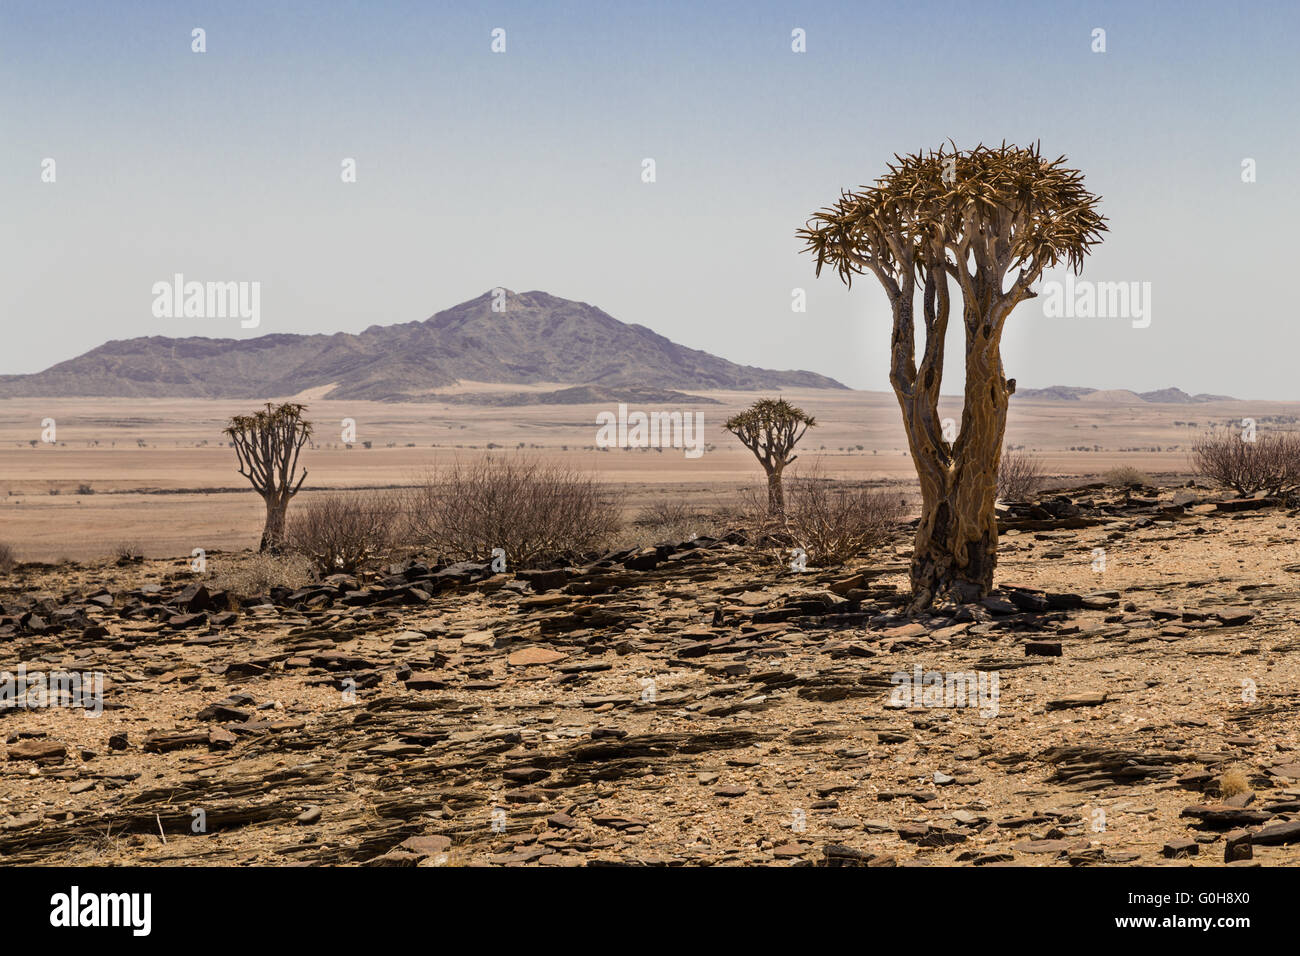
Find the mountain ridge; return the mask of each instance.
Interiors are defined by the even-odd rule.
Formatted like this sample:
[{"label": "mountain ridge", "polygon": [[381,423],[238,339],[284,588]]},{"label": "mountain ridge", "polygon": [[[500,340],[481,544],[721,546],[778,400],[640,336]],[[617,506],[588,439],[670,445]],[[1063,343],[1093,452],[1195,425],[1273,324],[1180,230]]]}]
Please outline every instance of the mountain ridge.
[{"label": "mountain ridge", "polygon": [[1011,397],[1066,402],[1119,402],[1135,400],[1158,404],[1197,404],[1219,401],[1238,401],[1235,397],[1204,393],[1190,394],[1177,387],[1171,387],[1143,392],[1124,389],[1100,389],[1085,387],[1056,385],[1037,389],[1018,389]]},{"label": "mountain ridge", "polygon": [[[416,322],[370,326],[358,333],[273,333],[246,339],[152,336],[111,341],[35,374],[0,376],[0,397],[254,398],[285,397],[333,384],[323,398],[389,401],[421,401],[462,380],[522,385],[552,382],[609,389],[638,388],[673,390],[766,390],[793,387],[847,389],[834,379],[804,370],[774,370],[740,365],[701,350],[684,347],[641,325],[623,323],[594,306],[535,290],[519,294],[504,289],[504,297],[489,292]],[[497,302],[504,303],[504,311],[492,311]]]}]

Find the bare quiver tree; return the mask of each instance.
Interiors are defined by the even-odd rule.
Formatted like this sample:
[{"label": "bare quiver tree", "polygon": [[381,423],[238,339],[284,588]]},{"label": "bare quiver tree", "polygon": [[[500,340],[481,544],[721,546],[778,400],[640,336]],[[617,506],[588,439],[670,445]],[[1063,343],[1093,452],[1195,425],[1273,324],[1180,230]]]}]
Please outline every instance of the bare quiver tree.
[{"label": "bare quiver tree", "polygon": [[[1017,304],[1036,295],[1030,288],[1046,268],[1064,264],[1078,274],[1085,256],[1107,228],[1096,208],[1100,200],[1084,187],[1082,173],[1066,167],[1064,157],[1048,162],[1036,147],[1023,148],[1005,145],[901,156],[873,186],[842,194],[838,203],[814,215],[798,234],[815,257],[817,275],[829,263],[848,286],[856,275],[871,272],[886,290],[893,316],[890,380],[899,402],[922,494],[922,515],[917,529],[911,571],[913,608],[922,609],[944,594],[962,601],[977,599],[991,591],[997,549],[996,489],[1009,400],[1015,382],[1004,377],[999,345],[1005,321]],[[961,430],[952,444],[944,438],[938,408],[953,281],[960,293],[965,339],[965,390]],[[925,340],[919,366],[916,359],[915,308],[919,292]]]},{"label": "bare quiver tree", "polygon": [[797,458],[792,451],[807,429],[816,425],[815,419],[783,399],[763,399],[725,422],[724,428],[734,434],[755,456],[764,469],[768,480],[768,507],[770,515],[777,518],[784,516],[784,497],[782,483],[782,473],[785,467]]},{"label": "bare quiver tree", "polygon": [[305,467],[299,475],[297,467],[300,450],[312,434],[312,424],[301,416],[306,406],[288,402],[277,407],[268,402],[265,408],[250,415],[233,417],[223,432],[230,438],[238,457],[241,473],[264,499],[266,506],[266,521],[258,551],[279,551],[284,543],[286,513],[289,502],[301,487],[307,473]]}]

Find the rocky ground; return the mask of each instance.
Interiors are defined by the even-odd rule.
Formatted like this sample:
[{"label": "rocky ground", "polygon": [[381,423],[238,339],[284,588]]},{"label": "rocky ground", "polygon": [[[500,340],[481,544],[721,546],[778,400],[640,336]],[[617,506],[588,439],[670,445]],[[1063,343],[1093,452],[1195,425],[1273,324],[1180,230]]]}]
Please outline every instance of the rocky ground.
[{"label": "rocky ground", "polygon": [[[902,617],[907,535],[874,561],[800,573],[733,536],[610,556],[584,567],[494,575],[486,566],[413,567],[365,582],[339,576],[317,585],[237,600],[178,560],[99,566],[20,565],[0,586],[0,667],[104,673],[103,714],[60,707],[0,709],[0,854],[6,863],[84,864],[641,865],[1204,865],[1300,863],[1300,661],[1295,514],[1270,501],[1227,502],[1192,487],[1123,495],[1093,485],[1004,511],[998,593],[978,606],[940,608],[917,620]],[[997,700],[899,696],[917,672],[997,678]]]}]

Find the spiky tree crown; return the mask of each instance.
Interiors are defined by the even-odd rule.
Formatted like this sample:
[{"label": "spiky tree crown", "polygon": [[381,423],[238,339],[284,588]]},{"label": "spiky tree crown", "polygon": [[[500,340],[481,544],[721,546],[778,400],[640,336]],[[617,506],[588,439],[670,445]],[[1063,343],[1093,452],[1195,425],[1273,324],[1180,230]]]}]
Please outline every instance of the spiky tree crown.
[{"label": "spiky tree crown", "polygon": [[829,263],[845,283],[867,270],[895,278],[904,271],[941,266],[953,276],[974,260],[975,274],[1002,277],[1011,269],[1019,270],[1026,286],[1047,269],[1063,262],[1077,273],[1085,256],[1106,229],[1105,218],[1096,211],[1100,198],[1086,190],[1081,172],[1067,167],[1063,156],[1051,162],[1043,158],[1039,145],[1023,148],[1004,143],[997,149],[980,145],[971,150],[941,149],[897,157],[873,186],[843,192],[838,202],[814,215],[798,234],[816,259],[817,275]]},{"label": "spiky tree crown", "polygon": [[768,427],[805,423],[810,426],[815,424],[815,420],[801,409],[782,399],[764,399],[754,403],[750,408],[728,419],[724,426],[728,430],[734,433],[737,429],[749,426]]},{"label": "spiky tree crown", "polygon": [[815,419],[783,399],[762,399],[745,411],[733,416],[724,423],[724,428],[734,434],[767,466],[777,465],[784,466],[795,459],[788,455],[808,428],[816,425]]},{"label": "spiky tree crown", "polygon": [[242,434],[259,434],[263,432],[288,428],[295,430],[304,437],[310,437],[313,428],[310,422],[301,418],[306,406],[298,403],[284,403],[278,407],[266,402],[265,408],[250,415],[233,416],[223,432],[232,438],[236,438]]}]

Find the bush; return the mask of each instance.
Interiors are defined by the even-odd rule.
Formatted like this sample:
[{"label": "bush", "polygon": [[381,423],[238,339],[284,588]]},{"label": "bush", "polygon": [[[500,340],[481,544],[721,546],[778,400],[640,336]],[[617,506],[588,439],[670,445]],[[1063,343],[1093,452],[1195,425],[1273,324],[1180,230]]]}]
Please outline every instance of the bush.
[{"label": "bush", "polygon": [[1242,496],[1251,496],[1261,492],[1270,495],[1291,495],[1300,489],[1300,434],[1289,432],[1274,432],[1259,434],[1253,442],[1245,441],[1237,431],[1229,429],[1205,434],[1193,444],[1192,463],[1197,474],[1219,485],[1232,489]]},{"label": "bush", "polygon": [[415,492],[411,504],[410,531],[413,543],[422,549],[452,560],[490,560],[494,548],[504,548],[508,567],[530,567],[604,548],[620,529],[619,508],[613,496],[589,475],[523,458],[496,458],[489,456],[468,463],[458,462],[436,475],[430,475]]},{"label": "bush", "polygon": [[1250,792],[1251,788],[1247,774],[1238,769],[1232,769],[1222,774],[1218,782],[1219,796],[1224,800],[1240,794]]},{"label": "bush", "polygon": [[114,548],[113,555],[118,563],[129,563],[142,560],[143,556],[143,550],[141,546],[138,542],[130,541],[121,541]]},{"label": "bush", "polygon": [[671,499],[661,499],[650,503],[640,509],[632,522],[638,526],[654,529],[677,525],[692,520],[698,513],[685,503]]},{"label": "bush", "polygon": [[312,498],[295,511],[288,524],[285,541],[287,549],[308,559],[321,577],[336,573],[355,573],[387,558],[393,545],[401,503],[394,495],[386,493],[364,497],[357,494],[333,493]]},{"label": "bush", "polygon": [[1153,486],[1155,481],[1147,474],[1136,468],[1129,466],[1119,466],[1106,472],[1102,479],[1108,486],[1120,489],[1132,489]]},{"label": "bush", "polygon": [[663,544],[676,544],[702,536],[719,537],[736,526],[735,518],[715,508],[697,507],[671,499],[660,499],[647,504],[638,511],[630,523],[610,544],[616,549],[641,548]]},{"label": "bush", "polygon": [[786,486],[785,526],[793,545],[805,550],[809,565],[836,566],[885,544],[905,514],[905,504],[900,493],[850,486],[821,477],[815,469],[810,473],[791,479]]},{"label": "bush", "polygon": [[17,563],[14,551],[8,544],[0,543],[0,573],[7,573],[13,569]]},{"label": "bush", "polygon": [[998,475],[996,494],[998,499],[1005,501],[1025,501],[1032,497],[1039,489],[1043,480],[1041,460],[1024,450],[1007,447],[1002,456]]},{"label": "bush", "polygon": [[237,599],[267,595],[273,587],[301,588],[312,581],[312,566],[309,560],[298,554],[275,555],[268,552],[256,552],[239,556],[222,557],[212,568],[210,575],[211,587],[228,592]]}]

